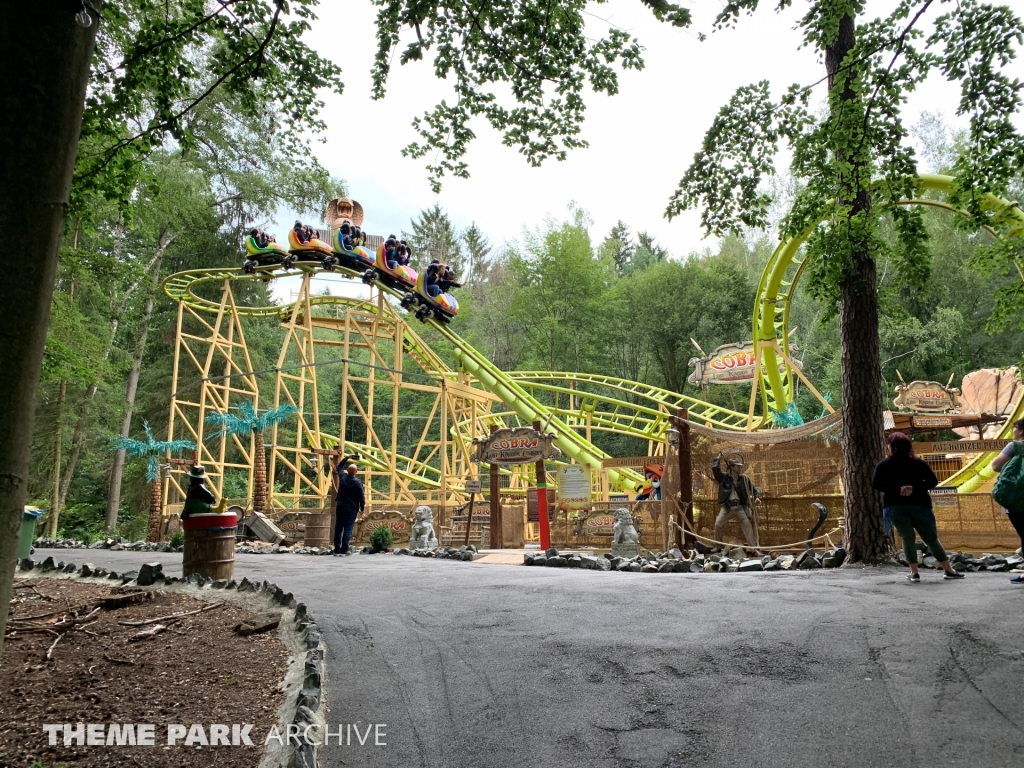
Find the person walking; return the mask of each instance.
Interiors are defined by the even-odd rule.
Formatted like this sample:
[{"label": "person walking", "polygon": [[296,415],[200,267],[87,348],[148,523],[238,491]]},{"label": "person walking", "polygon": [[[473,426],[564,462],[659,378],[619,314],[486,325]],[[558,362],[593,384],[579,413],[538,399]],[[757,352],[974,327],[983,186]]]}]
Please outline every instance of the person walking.
[{"label": "person walking", "polygon": [[722,451],[712,462],[712,469],[714,477],[719,486],[718,499],[720,510],[715,522],[714,539],[719,542],[723,541],[724,529],[729,520],[736,519],[739,523],[745,540],[750,547],[758,547],[758,538],[756,529],[752,522],[753,518],[752,506],[760,496],[760,490],[755,487],[751,479],[743,473],[744,466],[740,458],[732,458],[727,461],[728,472],[723,472],[719,466],[724,455]]},{"label": "person walking", "polygon": [[939,539],[929,491],[938,485],[938,480],[928,464],[915,456],[910,439],[903,432],[893,432],[888,436],[889,456],[876,465],[872,481],[873,488],[883,493],[883,517],[886,534],[895,526],[902,541],[906,558],[911,572],[906,578],[913,583],[920,583],[920,578],[915,533],[919,534],[944,572],[944,580],[963,579],[965,575],[954,570]]},{"label": "person walking", "polygon": [[[1024,456],[1024,418],[1017,420],[1013,426],[1013,439],[991,463],[990,468],[1000,474],[1008,462],[1016,456]],[[1008,519],[1021,539],[1022,547],[1022,553],[1024,553],[1024,507],[1013,509],[1005,509]],[[1024,574],[1010,578],[1011,583],[1019,585],[1024,584]]]},{"label": "person walking", "polygon": [[365,493],[362,481],[356,477],[358,473],[358,466],[351,461],[351,457],[347,457],[338,471],[336,514],[334,537],[334,548],[332,554],[337,555],[349,555],[349,545],[357,515],[365,509]]}]

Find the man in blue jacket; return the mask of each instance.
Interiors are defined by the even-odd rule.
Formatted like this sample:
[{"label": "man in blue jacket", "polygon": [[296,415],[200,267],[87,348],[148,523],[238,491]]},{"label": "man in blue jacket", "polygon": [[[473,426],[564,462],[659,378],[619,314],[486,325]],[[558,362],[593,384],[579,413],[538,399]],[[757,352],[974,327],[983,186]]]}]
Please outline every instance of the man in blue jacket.
[{"label": "man in blue jacket", "polygon": [[365,509],[365,496],[363,482],[357,478],[358,468],[356,464],[351,462],[352,457],[346,457],[338,471],[336,514],[333,555],[349,555],[349,545],[357,515]]}]

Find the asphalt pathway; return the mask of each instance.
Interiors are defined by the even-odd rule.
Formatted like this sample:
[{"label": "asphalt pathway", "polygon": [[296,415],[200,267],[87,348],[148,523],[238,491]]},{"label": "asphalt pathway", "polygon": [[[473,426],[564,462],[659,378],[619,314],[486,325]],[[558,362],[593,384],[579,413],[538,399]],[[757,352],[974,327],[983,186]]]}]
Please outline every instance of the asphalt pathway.
[{"label": "asphalt pathway", "polygon": [[[921,585],[908,584],[900,568],[757,574],[632,574],[490,565],[382,555],[339,558],[290,555],[238,555],[235,576],[275,582],[304,602],[323,629],[328,651],[330,724],[384,725],[386,746],[335,743],[320,753],[324,768],[541,766],[655,768],[666,766],[999,766],[1019,764],[1024,755],[1022,588],[1009,585],[1007,574],[971,574],[962,582],[944,582],[938,572],[924,571]],[[35,555],[123,570],[159,559],[168,575],[180,575],[180,554],[41,550]]]}]

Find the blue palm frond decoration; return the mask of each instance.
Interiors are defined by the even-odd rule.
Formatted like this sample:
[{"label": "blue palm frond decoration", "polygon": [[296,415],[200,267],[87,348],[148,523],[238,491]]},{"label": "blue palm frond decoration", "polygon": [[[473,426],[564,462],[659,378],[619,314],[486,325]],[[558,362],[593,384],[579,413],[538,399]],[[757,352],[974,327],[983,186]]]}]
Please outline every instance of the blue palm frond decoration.
[{"label": "blue palm frond decoration", "polygon": [[187,440],[157,441],[148,422],[144,420],[143,425],[146,437],[145,441],[120,435],[110,438],[111,446],[110,450],[115,451],[124,450],[128,458],[150,457],[147,468],[147,481],[151,482],[157,480],[159,473],[159,466],[158,457],[167,453],[178,454],[184,451],[196,449],[195,443]]},{"label": "blue palm frond decoration", "polygon": [[788,428],[802,425],[804,422],[799,412],[795,403],[790,402],[782,412],[774,409],[770,409],[769,421],[774,425],[781,428]]},{"label": "blue palm frond decoration", "polygon": [[244,437],[256,432],[263,433],[269,428],[281,422],[299,411],[295,406],[288,404],[267,410],[263,415],[258,415],[251,402],[244,402],[234,407],[238,414],[228,412],[224,413],[218,412],[210,414],[206,419],[206,423],[223,428],[214,435],[224,434]]},{"label": "blue palm frond decoration", "polygon": [[[824,401],[831,405],[832,401],[832,397],[829,392],[825,392],[823,396]],[[820,419],[825,417],[828,413],[828,409],[822,406],[821,412],[817,418]]]}]

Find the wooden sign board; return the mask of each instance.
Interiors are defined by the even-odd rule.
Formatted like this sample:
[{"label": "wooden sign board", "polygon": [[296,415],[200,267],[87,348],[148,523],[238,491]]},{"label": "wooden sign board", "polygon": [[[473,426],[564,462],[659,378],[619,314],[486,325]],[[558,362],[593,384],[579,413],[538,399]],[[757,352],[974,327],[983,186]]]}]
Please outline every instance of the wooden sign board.
[{"label": "wooden sign board", "polygon": [[917,428],[952,428],[952,418],[949,416],[915,416],[911,418],[913,426]]},{"label": "wooden sign board", "polygon": [[[705,386],[709,384],[737,384],[754,381],[756,355],[753,341],[727,344],[718,347],[709,356],[689,359],[688,365],[695,369],[686,381],[695,386]],[[786,361],[779,356],[778,364],[780,373],[785,372]],[[795,345],[789,345],[790,359],[799,351]],[[802,364],[794,359],[794,364],[802,368]]]},{"label": "wooden sign board", "polygon": [[[539,522],[538,499],[537,488],[530,488],[526,496],[527,500],[527,518],[528,522]],[[552,487],[547,489],[548,515],[549,521],[554,519],[554,515],[556,510],[556,491]]]},{"label": "wooden sign board", "polygon": [[477,452],[472,461],[493,464],[516,464],[531,463],[539,460],[556,459],[561,456],[561,451],[553,445],[556,434],[545,434],[528,427],[499,429],[487,436],[473,440]]},{"label": "wooden sign board", "polygon": [[602,468],[627,467],[641,467],[647,464],[656,463],[662,463],[666,460],[664,456],[635,456],[631,457],[611,458],[602,459],[601,464]]},{"label": "wooden sign board", "polygon": [[1012,441],[1005,439],[995,439],[991,440],[974,440],[927,442],[913,443],[914,452],[919,455],[929,453],[984,453],[1000,451]]},{"label": "wooden sign board", "polygon": [[902,384],[896,387],[897,396],[893,402],[897,408],[920,412],[942,413],[958,409],[960,405],[958,399],[959,389],[949,387],[934,381],[914,381],[909,384]]}]

